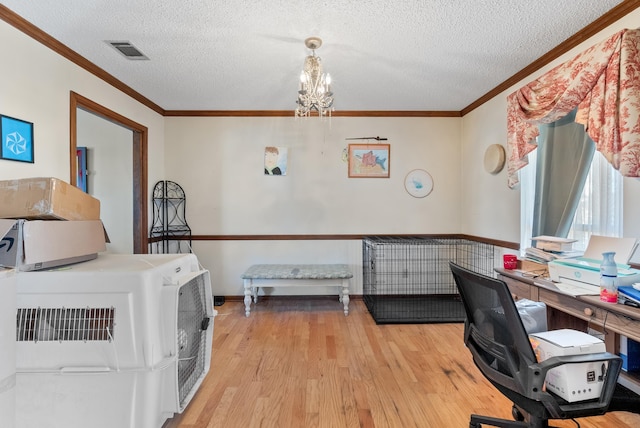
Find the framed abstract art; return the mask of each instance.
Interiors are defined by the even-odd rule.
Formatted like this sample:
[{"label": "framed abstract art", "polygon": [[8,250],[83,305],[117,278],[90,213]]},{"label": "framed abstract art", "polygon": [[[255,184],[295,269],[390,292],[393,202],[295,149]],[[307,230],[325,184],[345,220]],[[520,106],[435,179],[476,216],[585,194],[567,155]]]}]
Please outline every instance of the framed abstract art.
[{"label": "framed abstract art", "polygon": [[0,132],[1,136],[0,155],[0,159],[10,160],[22,162],[34,163],[33,123],[14,118],[8,116],[0,115]]}]

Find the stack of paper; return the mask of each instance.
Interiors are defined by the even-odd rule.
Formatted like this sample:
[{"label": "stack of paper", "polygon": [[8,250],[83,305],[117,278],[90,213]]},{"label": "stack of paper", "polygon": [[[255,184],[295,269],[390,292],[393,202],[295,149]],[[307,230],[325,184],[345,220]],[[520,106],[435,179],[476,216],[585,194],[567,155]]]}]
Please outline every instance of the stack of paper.
[{"label": "stack of paper", "polygon": [[540,263],[547,263],[559,259],[579,257],[583,255],[583,252],[577,251],[573,251],[573,243],[578,241],[574,239],[562,238],[543,235],[532,238],[535,243],[534,247],[525,248],[525,258]]},{"label": "stack of paper", "polygon": [[579,257],[583,255],[583,252],[576,251],[572,251],[554,252],[543,250],[536,248],[529,247],[525,249],[525,257],[533,261],[540,263],[547,263],[551,261],[559,259]]},{"label": "stack of paper", "polygon": [[525,248],[525,257],[533,261],[540,263],[548,263],[548,262],[556,259],[558,257],[553,253],[531,247]]}]

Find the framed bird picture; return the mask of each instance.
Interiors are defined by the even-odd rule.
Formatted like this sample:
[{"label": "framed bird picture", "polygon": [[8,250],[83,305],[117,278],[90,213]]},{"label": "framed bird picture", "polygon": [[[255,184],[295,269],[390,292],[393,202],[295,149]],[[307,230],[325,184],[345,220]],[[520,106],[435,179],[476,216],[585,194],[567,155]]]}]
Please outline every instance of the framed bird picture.
[{"label": "framed bird picture", "polygon": [[348,156],[349,160],[348,167],[348,176],[351,178],[390,178],[390,144],[349,144],[348,149]]}]

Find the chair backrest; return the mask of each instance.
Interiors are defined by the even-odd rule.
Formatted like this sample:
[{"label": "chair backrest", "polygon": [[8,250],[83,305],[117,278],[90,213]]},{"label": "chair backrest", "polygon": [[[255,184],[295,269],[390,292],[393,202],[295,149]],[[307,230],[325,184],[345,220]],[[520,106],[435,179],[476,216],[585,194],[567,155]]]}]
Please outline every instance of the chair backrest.
[{"label": "chair backrest", "polygon": [[514,391],[526,394],[528,366],[536,362],[535,355],[511,294],[505,282],[468,270],[450,261],[451,270],[463,302],[467,317],[465,325],[465,343],[470,350],[478,367],[490,380]]},{"label": "chair backrest", "polygon": [[[586,355],[564,356],[552,357],[538,364],[527,333],[506,282],[468,270],[450,261],[450,267],[463,302],[467,317],[465,324],[465,343],[472,354],[474,362],[483,374],[505,395],[519,407],[540,420],[547,418],[566,418],[596,415],[605,413],[612,399],[621,366],[621,357],[607,352]],[[585,363],[606,363],[607,369],[599,399],[569,403],[560,399],[546,391],[543,384],[549,369],[565,364]],[[548,426],[543,424],[530,426]]]}]

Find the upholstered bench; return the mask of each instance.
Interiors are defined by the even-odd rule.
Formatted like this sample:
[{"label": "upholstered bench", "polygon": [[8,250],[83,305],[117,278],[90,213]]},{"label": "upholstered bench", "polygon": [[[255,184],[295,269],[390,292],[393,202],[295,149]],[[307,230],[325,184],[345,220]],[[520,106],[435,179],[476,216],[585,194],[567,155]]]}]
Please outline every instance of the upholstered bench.
[{"label": "upholstered bench", "polygon": [[[250,267],[242,276],[244,283],[244,291],[245,315],[249,317],[252,297],[255,304],[257,302],[259,286],[254,284],[254,280],[340,280],[339,284],[334,286],[340,287],[339,299],[343,304],[345,316],[348,315],[349,293],[349,280],[354,276],[346,264],[258,264]],[[300,282],[287,283],[287,281],[280,281],[275,287],[300,285]]]}]

